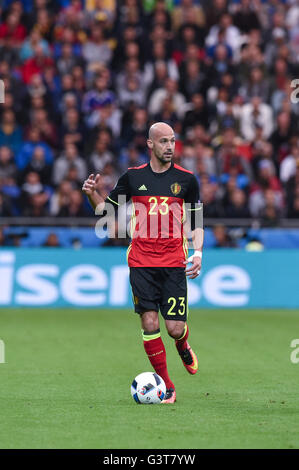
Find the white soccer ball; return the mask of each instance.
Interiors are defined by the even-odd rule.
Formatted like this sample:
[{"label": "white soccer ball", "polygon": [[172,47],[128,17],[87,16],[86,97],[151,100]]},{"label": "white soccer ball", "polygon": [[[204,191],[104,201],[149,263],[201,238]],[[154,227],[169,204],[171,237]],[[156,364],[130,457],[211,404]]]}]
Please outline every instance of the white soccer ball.
[{"label": "white soccer ball", "polygon": [[138,375],[133,381],[131,387],[131,394],[133,398],[137,403],[142,404],[160,404],[165,396],[166,390],[166,386],[164,381],[158,374],[151,372],[145,372]]}]

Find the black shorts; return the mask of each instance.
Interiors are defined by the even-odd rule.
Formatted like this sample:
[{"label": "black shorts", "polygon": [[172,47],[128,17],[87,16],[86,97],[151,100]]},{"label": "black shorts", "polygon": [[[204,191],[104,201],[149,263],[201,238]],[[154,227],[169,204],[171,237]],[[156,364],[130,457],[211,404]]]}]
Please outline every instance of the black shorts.
[{"label": "black shorts", "polygon": [[186,321],[188,313],[187,294],[187,284],[185,268],[175,267],[171,268],[167,267],[130,267],[130,281],[132,289],[135,312],[140,314],[146,311],[160,311],[164,319],[173,320]]}]

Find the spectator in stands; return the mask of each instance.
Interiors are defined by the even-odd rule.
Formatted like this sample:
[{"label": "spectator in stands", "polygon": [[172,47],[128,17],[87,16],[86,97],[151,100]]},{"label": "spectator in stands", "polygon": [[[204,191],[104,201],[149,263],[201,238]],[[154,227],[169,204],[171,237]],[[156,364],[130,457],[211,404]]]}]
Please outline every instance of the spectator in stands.
[{"label": "spectator in stands", "polygon": [[57,68],[60,75],[69,74],[71,73],[73,68],[77,65],[79,65],[79,66],[84,64],[84,60],[78,56],[74,55],[72,45],[71,43],[66,42],[62,44],[61,49],[61,54],[57,61]]},{"label": "spectator in stands", "polygon": [[178,30],[183,25],[190,22],[190,19],[192,19],[192,24],[193,24],[201,28],[205,26],[205,15],[203,10],[200,5],[196,4],[191,0],[181,0],[180,4],[174,8],[172,16],[173,26],[174,30]]},{"label": "spectator in stands", "polygon": [[137,76],[128,76],[126,81],[123,83],[122,87],[118,90],[119,103],[122,108],[126,108],[129,104],[133,103],[139,106],[144,106],[146,98],[145,90],[143,84]]},{"label": "spectator in stands", "polygon": [[210,121],[209,116],[209,110],[205,102],[203,95],[199,93],[194,93],[192,96],[190,108],[186,113],[182,125],[182,132],[185,137],[186,133],[191,129],[197,124],[199,123],[207,129]]},{"label": "spectator in stands", "polygon": [[125,173],[129,167],[136,167],[148,162],[148,159],[146,155],[142,153],[136,148],[134,144],[130,144],[126,150],[125,148],[119,156],[119,163],[118,161],[121,171],[121,173]]},{"label": "spectator in stands", "polygon": [[118,175],[117,171],[113,164],[109,163],[107,163],[104,167],[101,176],[103,181],[104,193],[105,193],[109,194],[117,182],[118,176]]},{"label": "spectator in stands", "polygon": [[43,46],[38,44],[33,47],[34,55],[25,61],[21,68],[22,72],[22,76],[24,83],[29,84],[33,76],[37,74],[41,74],[44,72],[45,68],[53,65],[53,59],[47,55],[45,53]]},{"label": "spectator in stands", "polygon": [[38,193],[34,193],[30,195],[27,199],[27,203],[25,209],[24,207],[23,213],[25,217],[45,217],[49,215],[48,210],[46,206],[48,201],[48,196],[45,192],[42,192]]},{"label": "spectator in stands", "polygon": [[65,205],[66,207],[69,203],[69,199],[72,189],[74,189],[70,181],[66,180],[62,180],[53,195],[51,196],[49,209],[51,215],[56,216]]},{"label": "spectator in stands", "polygon": [[89,161],[89,171],[97,173],[98,171],[100,174],[107,163],[113,163],[114,161],[114,157],[111,151],[109,150],[107,141],[103,140],[105,139],[98,138],[94,151],[91,155]]},{"label": "spectator in stands", "polygon": [[42,147],[44,150],[46,163],[50,165],[53,163],[53,152],[51,148],[45,142],[41,141],[40,134],[39,130],[31,126],[28,133],[28,139],[25,140],[19,151],[16,155],[16,164],[19,170],[23,170],[30,161],[32,157],[35,147]]},{"label": "spectator in stands", "polygon": [[273,121],[273,114],[271,108],[268,104],[264,103],[259,96],[255,96],[251,98],[249,103],[244,104],[241,111],[240,122],[240,126],[241,132],[244,138],[252,143],[254,141],[256,134],[256,128],[261,126],[263,137],[267,139],[271,136],[273,129],[274,124]]},{"label": "spectator in stands", "polygon": [[299,165],[299,151],[298,142],[297,142],[291,146],[290,152],[282,161],[280,165],[280,179],[283,184],[287,183],[288,182],[290,178],[294,176],[296,172],[296,166]]},{"label": "spectator in stands", "polygon": [[34,128],[39,131],[40,139],[47,145],[55,150],[59,147],[59,141],[57,128],[54,124],[49,118],[47,109],[40,108],[33,111],[31,121],[31,125],[30,127]]},{"label": "spectator in stands", "polygon": [[265,75],[264,70],[260,67],[256,67],[252,68],[250,72],[249,79],[245,85],[240,91],[240,94],[244,97],[245,101],[249,101],[255,97],[259,97],[263,103],[267,103],[269,98],[270,87],[269,80]]},{"label": "spectator in stands", "polygon": [[291,114],[285,111],[281,111],[278,115],[276,121],[276,127],[273,132],[269,137],[272,144],[273,145],[275,162],[279,164],[282,160],[289,152],[289,145],[291,138],[297,134],[297,130],[294,123],[291,118]]},{"label": "spectator in stands", "polygon": [[270,190],[265,191],[265,196],[264,207],[261,208],[258,215],[261,219],[263,226],[279,226],[279,220],[282,214],[282,211],[278,204],[277,204],[275,196],[275,192]]},{"label": "spectator in stands", "polygon": [[13,160],[13,154],[9,146],[1,146],[0,149],[0,184],[3,184],[6,180],[7,179],[11,177],[16,179],[17,175],[17,169],[15,164]]},{"label": "spectator in stands", "polygon": [[43,245],[45,247],[52,247],[57,248],[55,247],[60,247],[61,245],[59,241],[59,239],[56,233],[49,233],[46,240]]},{"label": "spectator in stands", "polygon": [[266,206],[267,192],[270,191],[271,193],[271,204],[274,205],[277,210],[282,210],[283,206],[283,196],[282,191],[274,190],[265,182],[260,185],[260,189],[258,189],[250,194],[249,201],[249,206],[250,212],[253,217],[259,217],[264,210]]},{"label": "spectator in stands", "polygon": [[165,87],[159,89],[153,92],[150,98],[149,103],[149,112],[151,116],[154,116],[161,112],[163,100],[167,97],[171,99],[173,107],[174,113],[175,111],[180,119],[184,117],[185,111],[185,105],[186,101],[182,93],[178,92],[178,86],[177,82],[169,78],[165,81]]},{"label": "spectator in stands", "polygon": [[104,21],[107,27],[112,27],[115,17],[116,4],[116,0],[109,0],[104,2],[101,0],[86,0],[85,7],[88,13],[87,19],[92,23],[93,20],[98,20]]},{"label": "spectator in stands", "polygon": [[21,25],[21,20],[20,15],[13,11],[8,14],[6,19],[0,26],[0,46],[5,44],[14,47],[20,46],[23,42],[26,36],[26,29],[22,23]]},{"label": "spectator in stands", "polygon": [[201,93],[205,93],[207,86],[205,73],[201,69],[200,62],[197,60],[189,60],[186,65],[186,70],[184,79],[181,85],[181,89],[188,102],[190,101],[195,94]]},{"label": "spectator in stands", "polygon": [[201,189],[201,200],[203,204],[203,214],[205,218],[215,218],[224,217],[224,210],[218,196],[217,195],[217,191],[218,187],[212,183],[208,183],[202,184],[200,185]]},{"label": "spectator in stands", "polygon": [[67,143],[62,154],[58,157],[54,163],[53,168],[53,181],[55,185],[58,185],[66,176],[71,167],[75,167],[78,173],[77,175],[78,181],[82,181],[86,178],[87,170],[85,161],[80,156],[76,147],[73,143]]},{"label": "spectator in stands", "polygon": [[236,5],[236,11],[233,16],[233,22],[239,29],[243,33],[249,33],[251,30],[260,28],[260,22],[258,16],[252,7],[251,8],[250,0],[241,0],[241,2]]},{"label": "spectator in stands", "polygon": [[51,172],[52,168],[51,165],[47,164],[45,158],[45,152],[43,147],[36,146],[34,149],[32,157],[30,161],[27,165],[23,171],[22,179],[26,179],[26,174],[33,172],[39,175],[40,180],[43,185],[50,185],[52,180],[51,179]]},{"label": "spectator in stands", "polygon": [[0,191],[0,217],[8,217],[13,215],[13,210],[10,202],[8,198],[6,198]]},{"label": "spectator in stands", "polygon": [[219,20],[219,23],[212,26],[206,39],[206,45],[209,47],[217,44],[219,40],[219,31],[223,36],[225,41],[228,46],[232,49],[235,59],[238,59],[239,49],[241,45],[241,36],[238,27],[234,25],[232,17],[229,13],[226,12],[222,14]]},{"label": "spectator in stands", "polygon": [[218,224],[213,227],[213,234],[215,238],[215,242],[213,246],[213,248],[231,248],[236,247],[236,244],[229,234],[225,226],[220,224]]},{"label": "spectator in stands", "polygon": [[79,189],[75,189],[71,191],[69,195],[69,199],[68,203],[63,205],[57,214],[58,217],[84,217],[88,215],[87,211],[85,209],[83,201],[83,197],[82,193]]},{"label": "spectator in stands", "polygon": [[[222,184],[226,184],[230,177],[236,178],[237,185],[240,189],[247,187],[252,179],[252,172],[249,164],[247,160],[241,156],[238,152],[238,147],[234,141],[233,144],[220,154],[218,152],[218,170],[221,174],[220,176],[220,180]],[[224,148],[223,144],[222,151]]]},{"label": "spectator in stands", "polygon": [[221,112],[217,113],[217,130],[220,134],[223,133],[226,129],[233,128],[236,133],[236,135],[239,134],[239,118],[234,106],[232,102],[227,102],[224,108],[222,114]]},{"label": "spectator in stands", "polygon": [[0,127],[0,146],[8,146],[14,153],[18,152],[22,144],[22,131],[21,127],[17,124],[15,114],[12,110],[7,109],[3,112]]},{"label": "spectator in stands", "polygon": [[62,119],[61,138],[60,143],[64,142],[68,144],[74,144],[79,151],[83,151],[84,140],[86,132],[84,124],[80,120],[80,115],[78,110],[74,107],[71,107],[65,111],[65,114]]},{"label": "spectator in stands", "polygon": [[235,188],[232,192],[229,199],[228,205],[227,205],[225,213],[226,217],[231,218],[250,218],[250,214],[249,209],[247,204],[246,195],[244,191],[238,188]]},{"label": "spectator in stands", "polygon": [[195,172],[196,172],[197,166],[197,159],[196,150],[193,146],[187,145],[183,148],[183,152],[180,163],[184,166],[183,167],[190,171]]},{"label": "spectator in stands", "polygon": [[2,227],[0,227],[0,246],[5,246],[6,244],[5,239],[4,232]]},{"label": "spectator in stands", "polygon": [[290,177],[285,186],[287,202],[287,204],[290,212],[292,210],[294,201],[297,197],[299,194],[299,163],[297,160],[296,165],[296,171],[294,175],[295,176]]},{"label": "spectator in stands", "polygon": [[111,60],[112,56],[112,52],[109,45],[105,39],[105,35],[103,26],[98,22],[93,24],[91,28],[91,34],[89,39],[84,45],[82,49],[82,56],[86,61],[88,65],[92,64],[94,62],[100,62],[106,65],[108,65]]},{"label": "spectator in stands", "polygon": [[[148,78],[148,82],[151,83],[155,80],[157,71],[158,64],[165,63],[166,75],[175,81],[179,80],[179,71],[176,62],[173,58],[168,55],[165,42],[162,40],[158,40],[153,43],[152,49],[152,53],[145,65],[145,71]],[[159,88],[157,85],[155,88]]]},{"label": "spectator in stands", "polygon": [[121,130],[121,120],[122,112],[117,106],[116,102],[113,96],[110,97],[102,101],[97,108],[93,110],[91,114],[86,119],[86,123],[87,127],[91,129],[97,126],[101,128],[108,128],[112,133],[115,138],[119,137]]},{"label": "spectator in stands", "polygon": [[124,148],[132,144],[142,153],[147,153],[148,124],[149,117],[146,109],[141,107],[137,107],[133,112],[131,117],[123,126],[122,140]]},{"label": "spectator in stands", "polygon": [[24,62],[34,56],[36,46],[40,46],[42,48],[44,57],[45,56],[49,56],[52,54],[51,53],[48,42],[42,37],[38,29],[33,29],[30,33],[29,37],[24,41],[20,50],[20,58],[22,62]]},{"label": "spectator in stands", "polygon": [[206,174],[212,181],[217,181],[217,168],[216,163],[215,154],[212,147],[205,145],[201,142],[198,142],[195,146],[197,158],[197,162],[196,173],[200,174],[200,179],[203,174]]},{"label": "spectator in stands", "polygon": [[166,123],[175,129],[176,129],[178,124],[180,128],[181,127],[178,116],[173,107],[173,102],[171,98],[167,96],[168,97],[165,97],[162,103],[161,111],[159,112],[154,116],[154,120],[157,122],[164,122]]}]

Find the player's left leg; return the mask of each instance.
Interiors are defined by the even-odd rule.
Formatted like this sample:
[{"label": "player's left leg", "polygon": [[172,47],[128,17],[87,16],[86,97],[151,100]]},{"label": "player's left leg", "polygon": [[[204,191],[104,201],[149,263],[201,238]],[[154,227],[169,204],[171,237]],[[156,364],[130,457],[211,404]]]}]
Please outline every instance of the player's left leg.
[{"label": "player's left leg", "polygon": [[193,351],[188,342],[189,330],[188,326],[186,322],[171,320],[165,320],[165,324],[169,335],[175,339],[175,344],[178,352],[187,371],[193,376],[198,370],[198,362],[196,354]]},{"label": "player's left leg", "polygon": [[185,367],[190,374],[194,375],[198,370],[198,361],[196,356],[188,342],[189,331],[187,323],[188,312],[187,283],[184,268],[165,268],[163,271],[165,277],[164,286],[163,302],[161,306],[161,313],[165,321],[165,324],[169,335],[174,338],[176,347]]}]

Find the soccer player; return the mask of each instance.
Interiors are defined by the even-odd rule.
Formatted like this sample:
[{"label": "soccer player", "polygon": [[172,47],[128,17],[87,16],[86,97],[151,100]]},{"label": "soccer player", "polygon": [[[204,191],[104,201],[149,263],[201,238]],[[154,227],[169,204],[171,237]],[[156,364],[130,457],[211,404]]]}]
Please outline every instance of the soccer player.
[{"label": "soccer player", "polygon": [[[91,174],[84,183],[82,189],[97,214],[105,209],[108,202],[117,208],[120,195],[127,201],[131,200],[133,205],[131,236],[132,241],[128,249],[128,263],[130,270],[130,279],[136,313],[140,314],[143,340],[146,353],[156,373],[164,379],[166,386],[166,396],[162,403],[174,403],[176,399],[175,386],[168,373],[165,347],[160,334],[159,309],[164,319],[168,333],[175,341],[176,348],[187,371],[193,375],[198,371],[198,359],[188,343],[189,328],[186,322],[188,313],[186,275],[191,279],[198,277],[201,267],[203,240],[203,229],[196,216],[200,211],[198,183],[193,173],[173,163],[175,144],[174,130],[164,122],[157,122],[150,127],[147,143],[151,155],[149,163],[129,169],[121,176],[116,185],[107,198],[102,197],[97,190],[100,180],[100,175]],[[189,213],[194,252],[190,261],[192,265],[188,267],[188,242],[185,236],[184,223],[186,216],[185,211]]]}]

